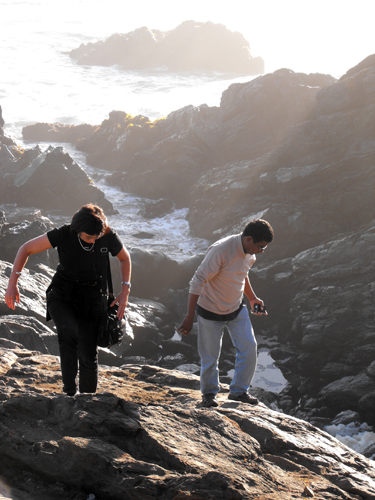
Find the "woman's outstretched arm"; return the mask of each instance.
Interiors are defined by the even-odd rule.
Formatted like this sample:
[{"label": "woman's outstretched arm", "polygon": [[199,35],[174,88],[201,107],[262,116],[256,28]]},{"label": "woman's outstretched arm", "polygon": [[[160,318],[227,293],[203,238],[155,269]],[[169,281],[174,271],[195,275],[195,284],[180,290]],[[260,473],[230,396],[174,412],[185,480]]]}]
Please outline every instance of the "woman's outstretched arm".
[{"label": "woman's outstretched arm", "polygon": [[17,284],[20,275],[30,255],[42,252],[52,247],[46,234],[43,235],[28,241],[19,248],[15,259],[5,295],[5,301],[9,308],[15,310],[15,304],[20,302],[19,292]]}]

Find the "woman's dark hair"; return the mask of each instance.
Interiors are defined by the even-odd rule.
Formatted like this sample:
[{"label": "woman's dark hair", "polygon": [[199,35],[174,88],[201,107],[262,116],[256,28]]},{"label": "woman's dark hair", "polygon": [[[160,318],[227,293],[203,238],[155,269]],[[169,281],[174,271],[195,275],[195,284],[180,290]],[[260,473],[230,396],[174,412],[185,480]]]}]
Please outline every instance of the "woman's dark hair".
[{"label": "woman's dark hair", "polygon": [[102,209],[98,206],[94,205],[90,203],[81,207],[73,216],[71,221],[70,230],[75,233],[83,232],[89,235],[99,235],[101,236],[107,233],[109,230],[107,219]]},{"label": "woman's dark hair", "polygon": [[242,236],[249,237],[253,238],[254,243],[258,243],[262,241],[266,241],[268,243],[272,242],[274,235],[273,230],[271,226],[267,221],[260,219],[254,219],[247,224],[243,231]]}]

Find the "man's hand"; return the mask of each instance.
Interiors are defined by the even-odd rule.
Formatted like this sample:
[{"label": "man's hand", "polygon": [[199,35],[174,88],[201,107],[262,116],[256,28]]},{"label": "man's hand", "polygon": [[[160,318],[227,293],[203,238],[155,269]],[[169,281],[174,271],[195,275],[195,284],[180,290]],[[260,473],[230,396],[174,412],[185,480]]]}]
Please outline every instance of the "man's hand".
[{"label": "man's hand", "polygon": [[[252,308],[252,313],[256,315],[268,315],[268,312],[266,311],[263,312],[262,310],[264,306],[264,302],[256,297],[255,299],[250,300],[251,310]],[[255,304],[259,304],[260,308],[260,309],[257,313],[254,309]]]},{"label": "man's hand", "polygon": [[186,315],[180,326],[176,329],[178,333],[179,333],[184,336],[186,336],[189,334],[192,329],[194,320],[194,316]]}]

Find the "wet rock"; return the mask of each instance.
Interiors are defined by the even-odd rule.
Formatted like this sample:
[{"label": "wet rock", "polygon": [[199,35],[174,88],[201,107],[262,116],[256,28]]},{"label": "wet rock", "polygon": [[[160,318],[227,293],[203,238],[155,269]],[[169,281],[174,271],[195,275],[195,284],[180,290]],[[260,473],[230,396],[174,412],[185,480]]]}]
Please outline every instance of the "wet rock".
[{"label": "wet rock", "polygon": [[360,415],[356,412],[351,410],[347,410],[338,414],[332,421],[332,425],[341,425],[339,424],[347,425],[351,423],[356,423],[360,422]]},{"label": "wet rock", "polygon": [[71,51],[70,55],[78,64],[107,66],[112,65],[119,65],[126,69],[155,69],[166,68],[170,71],[213,71],[249,74],[259,74],[264,72],[264,61],[259,57],[255,58],[251,57],[249,44],[240,33],[230,31],[223,25],[210,22],[185,21],[175,29],[164,32],[157,30],[150,30],[146,27],[139,28],[134,31],[124,34],[114,34],[105,40],[94,43],[83,44],[78,48]]},{"label": "wet rock", "polygon": [[147,239],[147,240],[152,239],[155,237],[155,234],[143,231],[142,232],[136,233],[132,235],[134,237],[142,240]]},{"label": "wet rock", "polygon": [[140,215],[147,219],[152,219],[162,217],[167,214],[172,212],[174,208],[173,202],[167,199],[161,199],[159,200],[146,202],[143,206],[140,211]]}]

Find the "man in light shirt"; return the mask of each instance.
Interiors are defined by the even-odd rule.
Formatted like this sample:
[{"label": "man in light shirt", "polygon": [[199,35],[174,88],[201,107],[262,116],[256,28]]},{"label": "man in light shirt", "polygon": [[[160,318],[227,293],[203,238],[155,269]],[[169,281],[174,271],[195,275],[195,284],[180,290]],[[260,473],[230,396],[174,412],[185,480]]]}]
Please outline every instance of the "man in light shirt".
[{"label": "man in light shirt", "polygon": [[190,282],[188,305],[188,311],[177,331],[183,335],[188,335],[193,325],[195,311],[198,317],[198,350],[201,361],[201,382],[202,402],[201,406],[206,407],[218,406],[216,396],[220,389],[218,365],[224,329],[227,328],[236,351],[235,369],[228,399],[255,405],[259,401],[248,393],[255,372],[257,360],[257,345],[247,309],[244,303],[244,294],[248,299],[252,309],[258,304],[259,311],[254,314],[266,314],[263,301],[256,296],[251,286],[248,274],[250,268],[256,260],[256,255],[263,252],[273,239],[273,230],[269,223],[261,219],[254,219],[248,223],[242,233],[223,238],[210,246],[204,259]]}]

